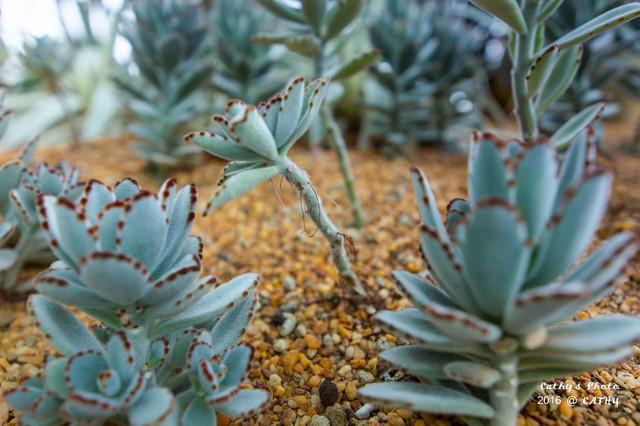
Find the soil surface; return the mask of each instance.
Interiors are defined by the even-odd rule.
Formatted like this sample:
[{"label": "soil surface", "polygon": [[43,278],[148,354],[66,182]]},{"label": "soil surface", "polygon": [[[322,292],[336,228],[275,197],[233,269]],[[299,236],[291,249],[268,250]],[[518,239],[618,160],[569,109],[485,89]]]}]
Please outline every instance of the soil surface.
[{"label": "soil surface", "polygon": [[[405,307],[410,304],[398,295],[389,277],[392,271],[402,269],[417,272],[424,268],[417,248],[419,219],[410,184],[409,165],[422,166],[431,180],[442,211],[450,198],[466,196],[466,156],[422,149],[407,159],[390,160],[372,152],[350,152],[358,188],[368,218],[363,230],[349,229],[349,211],[333,152],[294,151],[293,159],[307,170],[332,219],[353,238],[355,269],[371,293],[367,300],[356,300],[338,282],[337,272],[327,258],[327,244],[308,217],[301,214],[299,199],[288,183],[276,178],[206,218],[198,216],[193,233],[202,236],[205,244],[204,271],[225,280],[251,270],[263,275],[259,288],[261,305],[245,339],[256,348],[248,384],[270,390],[273,400],[260,415],[231,424],[288,425],[461,425],[455,418],[414,414],[406,410],[374,411],[368,419],[358,421],[353,414],[362,406],[355,393],[360,385],[387,377],[402,378],[401,374],[378,362],[378,351],[404,342],[385,332],[371,319],[375,311]],[[640,347],[636,347],[634,356],[622,365],[555,381],[563,384],[615,383],[618,389],[566,390],[541,390],[523,411],[518,425],[640,425]],[[0,301],[0,390],[9,389],[22,379],[40,372],[50,347],[33,325],[22,300]],[[157,189],[162,180],[145,174],[143,165],[120,141],[110,140],[77,149],[41,149],[36,158],[52,163],[62,159],[79,168],[83,179],[96,178],[110,184],[125,176],[133,176],[149,189]],[[609,159],[601,160],[615,172],[615,189],[598,240],[622,230],[640,230],[640,158],[612,148]],[[628,268],[628,277],[613,295],[579,314],[579,319],[613,312],[640,315],[640,256]],[[171,172],[182,184],[197,183],[201,206],[214,193],[216,181],[224,164],[205,155],[194,169]],[[568,405],[568,396],[618,396],[619,404]],[[0,423],[17,424],[6,405],[0,399]],[[537,399],[546,396],[559,395],[548,403],[537,404]],[[3,155],[0,162],[11,157]]]}]

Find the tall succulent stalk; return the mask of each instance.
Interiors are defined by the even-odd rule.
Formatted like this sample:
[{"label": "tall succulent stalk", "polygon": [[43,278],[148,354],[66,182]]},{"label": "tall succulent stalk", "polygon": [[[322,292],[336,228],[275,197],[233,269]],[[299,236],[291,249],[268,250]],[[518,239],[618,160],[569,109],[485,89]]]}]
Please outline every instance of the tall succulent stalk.
[{"label": "tall succulent stalk", "polygon": [[[420,275],[401,271],[392,274],[400,293],[407,297],[414,307],[394,312],[384,311],[375,315],[380,322],[412,343],[380,353],[380,358],[416,378],[418,382],[370,384],[359,390],[361,398],[384,406],[460,416],[468,425],[514,426],[519,411],[542,381],[569,376],[619,362],[633,354],[633,345],[640,337],[640,319],[616,314],[575,322],[569,321],[584,308],[610,294],[621,281],[622,270],[638,248],[637,237],[631,233],[618,233],[587,256],[583,257],[606,210],[613,176],[597,165],[593,123],[602,106],[591,107],[568,121],[550,139],[539,137],[538,116],[567,89],[579,61],[579,44],[605,30],[640,15],[640,3],[632,3],[613,10],[572,31],[544,48],[542,25],[562,0],[473,0],[513,27],[513,95],[522,138],[504,141],[488,133],[474,133],[470,145],[468,173],[468,199],[454,199],[448,204],[446,219],[442,220],[433,191],[423,171],[413,169],[413,181],[422,224],[420,228],[420,248],[428,270]],[[559,161],[556,150],[568,146],[564,160]]]},{"label": "tall succulent stalk", "polygon": [[[539,117],[566,92],[575,77],[580,64],[583,50],[582,44],[601,33],[638,16],[639,3],[630,3],[611,10],[578,27],[561,37],[548,43],[545,39],[545,23],[562,4],[562,0],[522,0],[519,4],[514,0],[477,0],[476,3],[507,23],[512,29],[510,47],[513,65],[511,77],[513,98],[521,136],[526,141],[536,141],[540,134]],[[552,135],[557,145],[564,146],[568,141],[567,134],[575,136],[577,132],[593,122],[602,111],[605,105],[596,105],[587,108],[572,118]]]},{"label": "tall succulent stalk", "polygon": [[347,236],[334,224],[324,210],[320,197],[311,182],[309,175],[288,158],[289,150],[307,131],[323,108],[322,103],[329,89],[328,80],[316,80],[306,86],[304,78],[296,78],[289,84],[284,92],[257,106],[249,105],[239,100],[230,100],[226,108],[226,116],[213,115],[214,132],[193,132],[185,136],[185,140],[195,143],[214,156],[230,161],[220,177],[218,190],[207,206],[205,214],[242,195],[267,180],[279,174],[285,177],[301,195],[306,207],[306,211],[329,243],[332,261],[338,270],[342,280],[360,294],[364,294],[364,290],[352,269],[346,247]]},{"label": "tall succulent stalk", "polygon": [[[259,0],[260,4],[275,15],[291,23],[290,32],[282,34],[258,34],[253,39],[259,43],[283,43],[289,50],[303,55],[311,59],[313,68],[313,78],[330,78],[336,81],[349,78],[363,70],[376,61],[379,55],[376,50],[366,51],[345,61],[340,58],[340,49],[346,38],[351,25],[357,18],[363,5],[363,0],[299,0],[299,9],[281,0]],[[324,135],[336,153],[350,203],[354,226],[360,228],[364,222],[364,215],[358,195],[356,191],[353,173],[348,155],[347,146],[334,114],[333,103],[343,88],[334,82],[334,95],[323,106],[321,116],[322,127],[313,132],[314,138],[318,138]]]}]

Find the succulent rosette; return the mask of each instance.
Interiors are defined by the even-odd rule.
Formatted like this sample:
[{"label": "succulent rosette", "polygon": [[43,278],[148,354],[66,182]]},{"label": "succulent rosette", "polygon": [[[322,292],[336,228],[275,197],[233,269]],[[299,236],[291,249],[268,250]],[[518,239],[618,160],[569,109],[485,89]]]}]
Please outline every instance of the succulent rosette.
[{"label": "succulent rosette", "polygon": [[596,166],[593,131],[589,130],[578,136],[560,164],[554,147],[545,142],[527,144],[517,141],[501,141],[489,134],[474,134],[469,157],[469,200],[456,199],[449,203],[446,220],[442,221],[434,195],[425,175],[419,169],[414,169],[414,184],[421,217],[420,247],[429,271],[425,276],[396,271],[393,275],[399,289],[415,306],[397,312],[383,311],[376,316],[387,327],[412,341],[411,345],[397,347],[382,353],[379,357],[427,383],[384,383],[368,385],[359,390],[362,398],[389,406],[488,419],[492,425],[512,424],[520,406],[525,403],[540,381],[576,374],[620,361],[633,353],[632,345],[640,336],[640,319],[621,315],[606,316],[575,322],[566,322],[590,304],[610,293],[621,280],[621,271],[638,246],[632,233],[618,233],[585,258],[580,257],[588,247],[606,209],[612,180],[611,174]]},{"label": "succulent rosette", "polygon": [[30,283],[21,282],[19,275],[24,266],[49,264],[54,259],[43,236],[37,216],[36,201],[39,195],[46,194],[76,199],[82,191],[83,185],[78,179],[79,171],[62,162],[52,168],[44,162],[31,168],[27,165],[31,162],[36,146],[36,140],[32,140],[23,150],[18,158],[3,165],[0,169],[0,212],[3,220],[0,227],[0,275],[4,291],[23,291],[31,289]]},{"label": "succulent rosette", "polygon": [[196,144],[212,155],[230,161],[219,181],[219,189],[207,206],[206,213],[240,196],[261,183],[281,173],[287,166],[287,155],[292,146],[305,134],[318,114],[328,88],[328,80],[320,79],[305,85],[305,79],[300,77],[292,80],[283,92],[256,106],[246,104],[240,100],[230,100],[225,109],[225,115],[213,115],[213,132],[191,132],[185,136],[185,140]]},{"label": "succulent rosette", "polygon": [[75,203],[63,197],[42,196],[38,200],[39,214],[50,245],[61,262],[42,274],[37,281],[38,291],[62,303],[73,305],[108,323],[123,321],[140,324],[174,316],[190,307],[210,290],[215,278],[210,276],[200,279],[202,246],[198,237],[188,235],[195,217],[197,194],[193,184],[179,189],[175,180],[166,180],[157,194],[144,190],[132,179],[124,179],[111,188],[95,180],[87,184],[79,200]]}]

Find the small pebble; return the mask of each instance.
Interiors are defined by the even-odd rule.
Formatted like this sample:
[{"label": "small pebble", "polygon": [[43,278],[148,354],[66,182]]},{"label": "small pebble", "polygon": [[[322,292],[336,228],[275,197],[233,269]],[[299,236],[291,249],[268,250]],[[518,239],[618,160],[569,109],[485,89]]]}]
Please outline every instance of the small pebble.
[{"label": "small pebble", "polygon": [[331,426],[345,426],[348,424],[346,415],[343,409],[339,407],[335,406],[330,406],[325,411],[325,416],[329,419]]},{"label": "small pebble", "polygon": [[288,346],[286,340],[284,339],[277,339],[274,343],[273,347],[274,351],[278,353],[282,353],[286,351]]},{"label": "small pebble", "polygon": [[332,426],[328,418],[324,416],[316,415],[314,415],[309,424],[311,426]]},{"label": "small pebble", "polygon": [[327,407],[333,405],[338,399],[339,394],[338,389],[335,383],[328,380],[324,380],[319,387],[319,393],[320,399],[323,405]]},{"label": "small pebble", "polygon": [[290,313],[284,313],[285,320],[279,328],[279,332],[282,337],[286,337],[292,333],[296,326],[296,319],[294,315]]},{"label": "small pebble", "polygon": [[367,419],[371,416],[372,412],[376,410],[376,406],[372,404],[368,403],[366,403],[359,409],[355,412],[355,417],[362,420]]},{"label": "small pebble", "polygon": [[283,280],[282,282],[283,286],[285,289],[290,291],[295,290],[296,286],[296,284],[294,278],[290,276],[286,276]]}]

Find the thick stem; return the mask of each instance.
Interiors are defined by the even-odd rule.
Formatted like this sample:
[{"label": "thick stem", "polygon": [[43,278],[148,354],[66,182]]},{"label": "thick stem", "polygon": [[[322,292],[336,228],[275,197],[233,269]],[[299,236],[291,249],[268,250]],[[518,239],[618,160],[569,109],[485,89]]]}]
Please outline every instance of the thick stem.
[{"label": "thick stem", "polygon": [[307,173],[302,170],[294,163],[286,158],[281,166],[282,173],[288,181],[292,183],[297,190],[301,195],[305,203],[307,212],[315,224],[329,242],[330,246],[332,260],[343,280],[354,288],[356,292],[362,295],[366,294],[355,273],[353,272],[345,244],[346,235],[338,229],[325,212],[320,198],[311,183]]},{"label": "thick stem", "polygon": [[516,115],[518,120],[519,127],[522,138],[526,141],[533,141],[537,139],[539,134],[539,128],[534,103],[528,92],[527,75],[534,59],[537,27],[537,17],[540,1],[538,0],[523,0],[522,8],[529,31],[525,34],[514,34],[515,38],[515,54],[513,59],[512,78],[512,89]]},{"label": "thick stem", "polygon": [[519,407],[517,395],[518,388],[517,367],[517,357],[513,354],[507,354],[499,357],[495,366],[502,374],[502,379],[491,388],[490,393],[490,398],[491,404],[495,410],[495,416],[490,423],[491,426],[512,426],[516,424],[519,411]]},{"label": "thick stem", "polygon": [[336,122],[330,107],[325,104],[322,108],[322,117],[324,125],[329,134],[329,141],[336,152],[338,159],[340,169],[345,185],[351,208],[353,220],[353,225],[357,228],[361,228],[364,222],[364,216],[360,201],[355,186],[354,179],[346,145],[340,129]]}]

